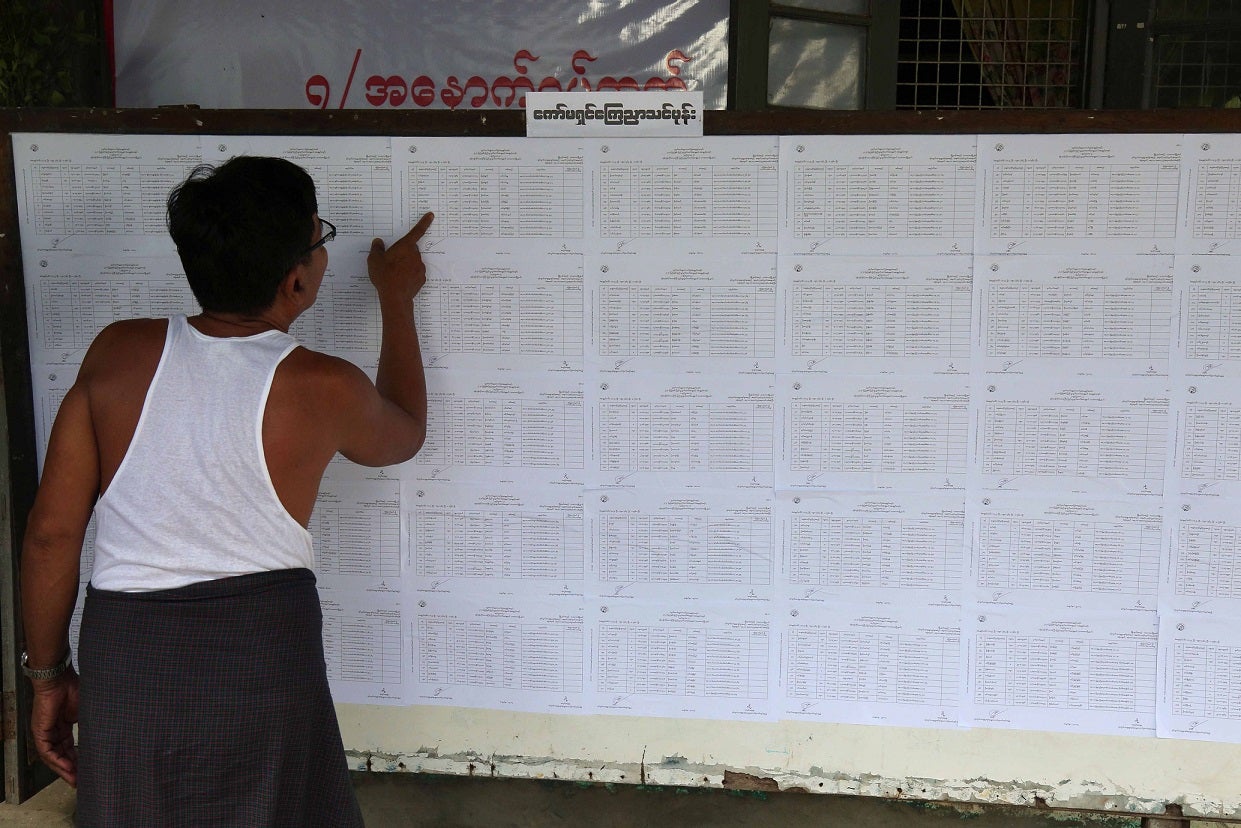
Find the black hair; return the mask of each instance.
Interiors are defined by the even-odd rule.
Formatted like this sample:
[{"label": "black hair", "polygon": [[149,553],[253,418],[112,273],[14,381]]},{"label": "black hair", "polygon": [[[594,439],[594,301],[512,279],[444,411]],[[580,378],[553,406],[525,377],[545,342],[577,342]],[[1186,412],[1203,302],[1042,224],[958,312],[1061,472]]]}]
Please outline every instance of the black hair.
[{"label": "black hair", "polygon": [[251,314],[267,310],[274,302],[279,284],[295,265],[306,260],[313,233],[317,203],[313,181],[303,168],[282,158],[238,156],[217,167],[201,164],[168,196],[168,228],[182,262],[192,292],[204,311]]}]

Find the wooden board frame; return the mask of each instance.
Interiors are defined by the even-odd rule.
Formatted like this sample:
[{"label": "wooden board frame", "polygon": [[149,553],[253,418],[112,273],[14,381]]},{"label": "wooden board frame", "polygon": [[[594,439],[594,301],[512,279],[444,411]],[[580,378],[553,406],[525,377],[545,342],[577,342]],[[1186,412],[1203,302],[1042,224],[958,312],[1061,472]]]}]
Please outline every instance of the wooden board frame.
[{"label": "wooden board frame", "polygon": [[[609,740],[606,723],[569,741],[548,739],[547,756],[517,756],[504,748],[517,744],[497,711],[457,711],[469,714],[475,732],[496,735],[471,749],[439,751],[433,725],[422,746],[395,753],[348,745],[351,764],[358,770],[403,770],[663,784],[779,789],[1099,810],[1108,812],[1241,819],[1241,746],[1180,742],[1201,752],[1201,763],[1181,763],[1178,751],[1159,747],[1170,740],[1093,737],[1107,743],[1100,756],[1146,752],[1151,763],[1179,763],[1168,783],[1186,790],[1152,784],[1149,791],[1112,779],[1108,768],[1098,768],[1098,782],[1048,771],[1043,782],[1005,776],[1006,757],[995,757],[995,772],[968,778],[925,776],[912,771],[872,774],[817,767],[780,771],[778,756],[771,765],[738,765],[714,752],[689,760],[687,743],[648,761],[645,742],[639,757],[624,740]],[[0,612],[5,799],[19,803],[47,783],[51,775],[29,752],[27,733],[31,686],[17,676],[21,616],[15,591],[20,544],[36,485],[36,454],[24,287],[11,137],[12,132],[170,134],[422,136],[524,136],[524,113],[512,111],[434,111],[202,110],[188,107],[150,110],[80,109],[0,109],[0,385],[4,407],[0,414]],[[1140,111],[1024,110],[1016,111],[874,112],[707,112],[703,128],[707,135],[1086,133],[1241,133],[1241,110],[1170,110]],[[913,734],[889,740],[881,728],[837,728],[848,748],[864,754],[923,746],[931,750],[945,741]],[[1028,746],[1046,758],[1074,748],[1072,738],[1007,732],[1015,753]],[[595,738],[618,745],[619,754],[602,763],[576,759],[559,744],[587,744]],[[375,732],[382,717],[342,715],[342,725],[364,734]],[[989,749],[1004,740],[980,740],[956,739],[959,750]],[[709,723],[685,729],[684,739],[709,739]],[[806,736],[784,727],[788,745],[804,745]],[[1190,787],[1180,775],[1186,773],[1212,777]],[[639,733],[635,739],[659,742],[662,737]]]}]

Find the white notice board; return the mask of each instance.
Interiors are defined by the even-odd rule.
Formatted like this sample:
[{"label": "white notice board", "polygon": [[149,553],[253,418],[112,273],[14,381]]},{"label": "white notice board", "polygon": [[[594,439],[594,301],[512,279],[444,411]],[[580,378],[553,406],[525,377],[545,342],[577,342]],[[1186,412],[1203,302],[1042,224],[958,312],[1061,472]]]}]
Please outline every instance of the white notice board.
[{"label": "white notice board", "polygon": [[1241,139],[1234,135],[719,136],[678,139],[152,136],[21,133],[13,138],[39,444],[92,336],[111,319],[195,310],[163,223],[163,198],[193,166],[243,153],[287,156],[316,178],[321,213],[340,228],[318,305],[292,330],[305,344],[374,368],[380,329],[364,261],[371,237],[392,238],[428,209],[438,216],[424,243],[429,281],[416,303],[431,398],[428,444],[412,462],[381,470],[331,463],[313,519],[330,675],[348,751],[358,767],[709,785],[736,771],[811,790],[1146,811],[1176,800],[1192,815],[1241,815],[1234,781],[1241,766],[1241,522],[1234,504],[1241,482],[1241,284],[1239,277]]}]

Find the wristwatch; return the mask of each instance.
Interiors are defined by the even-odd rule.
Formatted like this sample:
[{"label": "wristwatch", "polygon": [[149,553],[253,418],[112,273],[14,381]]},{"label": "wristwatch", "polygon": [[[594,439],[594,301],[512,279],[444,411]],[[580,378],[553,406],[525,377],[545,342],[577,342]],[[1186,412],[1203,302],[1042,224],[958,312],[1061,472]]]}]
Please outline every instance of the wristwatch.
[{"label": "wristwatch", "polygon": [[66,671],[72,663],[71,659],[72,655],[71,650],[67,648],[65,653],[58,663],[50,667],[36,669],[28,666],[28,654],[23,650],[21,657],[21,668],[24,675],[28,678],[35,680],[48,680],[56,678]]}]

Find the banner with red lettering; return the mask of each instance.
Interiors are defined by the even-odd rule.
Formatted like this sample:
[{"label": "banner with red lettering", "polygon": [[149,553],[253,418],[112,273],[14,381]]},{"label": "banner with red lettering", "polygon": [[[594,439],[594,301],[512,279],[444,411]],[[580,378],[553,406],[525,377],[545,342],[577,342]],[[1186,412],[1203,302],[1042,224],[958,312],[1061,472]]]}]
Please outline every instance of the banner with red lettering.
[{"label": "banner with red lettering", "polygon": [[633,0],[427,0],[418,4],[393,0],[215,0],[209,3],[181,0],[112,0],[116,104],[126,108],[196,103],[204,108],[457,109],[521,107],[530,90],[701,90],[707,110],[726,107],[728,0],[682,0],[676,3]]}]

